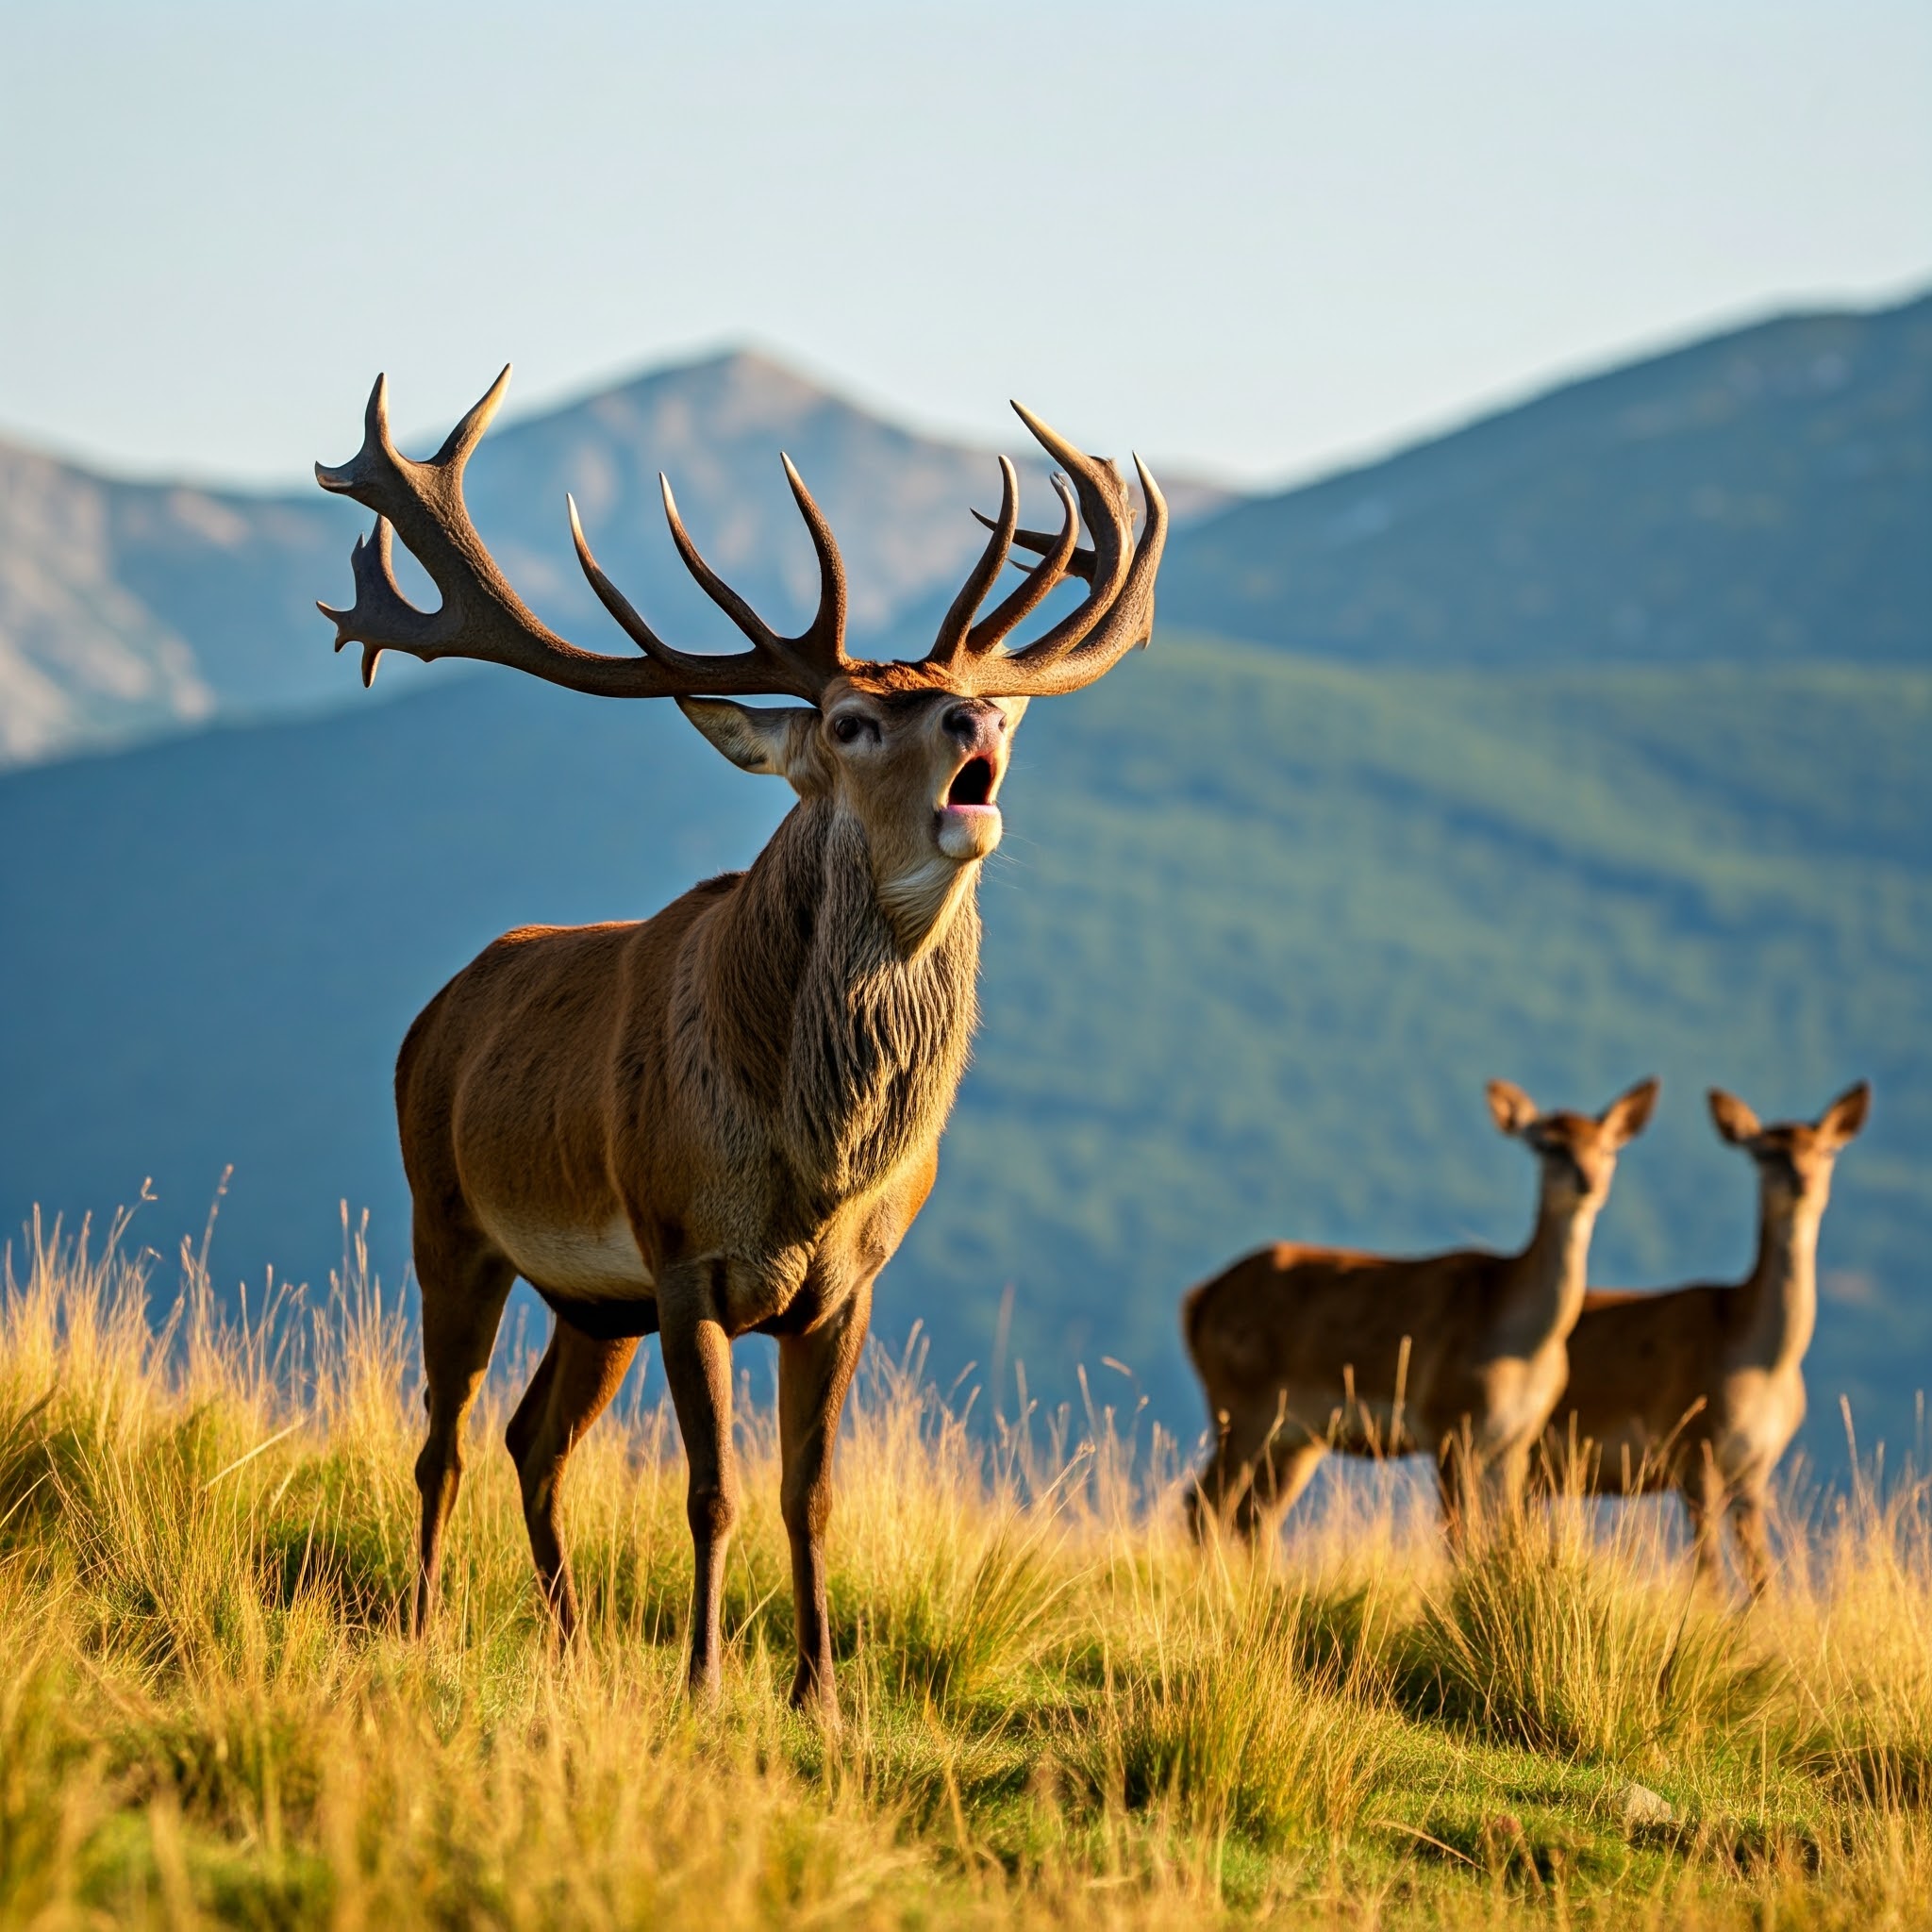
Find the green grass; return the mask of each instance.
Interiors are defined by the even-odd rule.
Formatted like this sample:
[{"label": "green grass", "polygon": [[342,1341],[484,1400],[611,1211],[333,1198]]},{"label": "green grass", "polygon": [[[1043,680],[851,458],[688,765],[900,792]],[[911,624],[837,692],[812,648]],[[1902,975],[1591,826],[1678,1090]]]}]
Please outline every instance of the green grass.
[{"label": "green grass", "polygon": [[[1461,1570],[1372,1482],[1342,1489],[1262,1562],[1184,1541],[1172,1442],[1133,1443],[1108,1425],[1062,1441],[1028,1421],[976,1435],[908,1361],[873,1358],[841,1446],[832,1593],[847,1724],[829,1739],[784,1707],[791,1630],[769,1408],[745,1405],[748,1521],[732,1556],[724,1698],[699,1713],[680,1694],[688,1552],[675,1440],[661,1406],[622,1405],[579,1451],[567,1505],[586,1608],[586,1641],[559,1659],[541,1634],[508,1459],[495,1447],[515,1375],[491,1385],[454,1529],[441,1622],[420,1646],[397,1632],[412,1557],[415,1365],[408,1328],[358,1271],[315,1312],[291,1300],[246,1324],[218,1319],[202,1272],[157,1324],[142,1264],[48,1239],[18,1259],[0,1313],[0,1924],[1081,1925],[1914,1924],[1932,1891],[1932,1506],[1912,1483],[1856,1491],[1791,1545],[1777,1593],[1756,1608],[1690,1592],[1645,1509],[1590,1524],[1571,1504],[1519,1526]],[[1664,1795],[1669,1824],[1625,1817],[1633,1781]]]}]

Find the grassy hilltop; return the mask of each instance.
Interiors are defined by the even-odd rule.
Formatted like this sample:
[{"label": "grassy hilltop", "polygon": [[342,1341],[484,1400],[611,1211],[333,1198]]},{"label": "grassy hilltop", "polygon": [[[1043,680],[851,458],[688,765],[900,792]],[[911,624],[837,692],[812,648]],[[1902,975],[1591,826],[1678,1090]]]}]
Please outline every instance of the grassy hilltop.
[{"label": "grassy hilltop", "polygon": [[45,1246],[21,1259],[0,1317],[0,1924],[879,1926],[1507,1925],[1886,1926],[1923,1924],[1932,1874],[1932,1501],[1915,1481],[1788,1525],[1777,1593],[1754,1610],[1690,1595],[1644,1511],[1598,1542],[1567,1509],[1452,1573],[1427,1526],[1357,1491],[1267,1565],[1193,1552],[1176,1533],[1172,1445],[1102,1413],[1064,1434],[1033,1416],[983,1447],[916,1372],[874,1357],[842,1445],[832,1590],[848,1722],[831,1741],[784,1710],[790,1609],[769,1407],[746,1402],[747,1522],[731,1557],[725,1696],[695,1714],[678,1694],[690,1560],[679,1461],[664,1407],[634,1400],[580,1451],[568,1504],[589,1641],[558,1661],[541,1637],[495,1383],[476,1418],[438,1630],[419,1649],[394,1627],[412,1562],[416,1421],[410,1337],[358,1276],[315,1320],[293,1307],[224,1323],[198,1270],[157,1338],[141,1269]]}]

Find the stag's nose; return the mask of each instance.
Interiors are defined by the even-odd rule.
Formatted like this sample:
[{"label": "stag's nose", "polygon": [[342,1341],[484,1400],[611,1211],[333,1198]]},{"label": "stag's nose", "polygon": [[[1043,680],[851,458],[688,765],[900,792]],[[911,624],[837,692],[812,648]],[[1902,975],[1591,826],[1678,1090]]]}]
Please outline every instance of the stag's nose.
[{"label": "stag's nose", "polygon": [[968,753],[996,751],[1002,743],[1006,728],[1006,716],[997,705],[982,700],[967,700],[950,706],[942,717],[942,726],[948,736]]}]

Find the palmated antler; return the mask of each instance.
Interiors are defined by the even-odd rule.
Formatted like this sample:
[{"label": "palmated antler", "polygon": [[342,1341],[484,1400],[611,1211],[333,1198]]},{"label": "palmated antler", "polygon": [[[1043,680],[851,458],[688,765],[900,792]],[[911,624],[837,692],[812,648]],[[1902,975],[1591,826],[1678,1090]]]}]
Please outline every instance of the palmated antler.
[{"label": "palmated antler", "polygon": [[[659,478],[672,536],[691,574],[751,641],[749,651],[720,655],[684,653],[660,640],[595,562],[572,500],[566,499],[577,558],[600,602],[646,655],[619,658],[578,649],[545,626],[518,597],[477,535],[462,497],[462,470],[500,403],[510,374],[508,366],[426,463],[402,457],[389,437],[386,379],[378,376],[367,406],[363,446],[346,466],[315,468],[322,488],[350,496],[377,513],[374,533],[354,547],[355,603],[347,610],[317,606],[337,626],[336,648],[359,641],[366,686],[384,649],[404,651],[426,662],[449,657],[499,663],[591,694],[619,697],[790,694],[816,703],[835,677],[878,691],[934,690],[986,695],[1053,694],[1091,682],[1148,636],[1167,508],[1151,476],[1136,458],[1148,505],[1147,527],[1130,558],[1131,519],[1124,486],[1110,466],[1088,458],[1022,408],[1021,418],[1074,479],[1054,478],[1066,516],[1057,537],[1017,530],[1017,473],[1002,457],[1003,499],[992,538],[948,612],[927,658],[916,662],[854,660],[843,650],[847,598],[842,562],[828,524],[788,458],[784,469],[818,555],[822,593],[812,623],[795,637],[776,633],[705,561],[683,525],[668,481]],[[1088,579],[1089,597],[1038,641],[1011,654],[998,646],[1068,574]],[[406,601],[392,574],[391,529],[429,573],[443,600],[433,613]],[[1039,556],[1016,589],[977,623],[974,616],[1016,541]],[[1092,549],[1074,554],[1082,513],[1093,537]]]}]

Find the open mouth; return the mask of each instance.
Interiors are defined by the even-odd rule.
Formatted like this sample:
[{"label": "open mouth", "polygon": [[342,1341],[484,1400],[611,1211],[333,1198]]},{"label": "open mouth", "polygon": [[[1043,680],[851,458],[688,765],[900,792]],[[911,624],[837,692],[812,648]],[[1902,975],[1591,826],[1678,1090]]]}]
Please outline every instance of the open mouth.
[{"label": "open mouth", "polygon": [[968,760],[955,775],[949,788],[944,801],[946,809],[991,809],[995,775],[991,760],[984,757],[976,757]]}]

